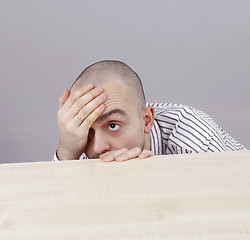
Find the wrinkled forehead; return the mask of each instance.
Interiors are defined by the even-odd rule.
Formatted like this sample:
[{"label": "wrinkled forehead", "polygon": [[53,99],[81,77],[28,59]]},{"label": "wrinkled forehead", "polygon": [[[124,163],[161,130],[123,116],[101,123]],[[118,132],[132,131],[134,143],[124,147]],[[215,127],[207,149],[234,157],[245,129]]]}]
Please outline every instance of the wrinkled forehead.
[{"label": "wrinkled forehead", "polygon": [[102,87],[107,98],[104,103],[105,105],[105,109],[103,113],[104,115],[115,110],[120,110],[120,112],[124,112],[123,116],[127,115],[130,119],[131,118],[136,115],[137,117],[137,108],[131,93],[127,85],[122,82],[118,81],[107,81]]},{"label": "wrinkled forehead", "polygon": [[114,108],[119,108],[125,110],[130,108],[134,108],[133,107],[132,101],[133,103],[132,95],[127,85],[120,81],[108,81],[101,85],[101,86],[104,90],[104,92],[107,98],[105,102],[105,106],[106,106],[105,112],[113,109]]}]

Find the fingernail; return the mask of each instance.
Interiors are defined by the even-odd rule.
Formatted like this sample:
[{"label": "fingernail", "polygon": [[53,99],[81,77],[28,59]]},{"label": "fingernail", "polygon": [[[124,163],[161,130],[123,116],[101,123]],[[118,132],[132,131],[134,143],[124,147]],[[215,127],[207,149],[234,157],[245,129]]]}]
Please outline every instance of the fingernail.
[{"label": "fingernail", "polygon": [[113,159],[111,155],[106,155],[108,156],[100,156],[103,161],[107,162],[112,160]]},{"label": "fingernail", "polygon": [[102,104],[98,107],[100,110],[104,110],[105,106],[106,105]]},{"label": "fingernail", "polygon": [[96,90],[98,93],[102,93],[103,91],[104,90],[100,87],[97,87]]},{"label": "fingernail", "polygon": [[93,85],[92,84],[88,84],[90,85],[87,85],[86,89],[89,90],[93,89]]},{"label": "fingernail", "polygon": [[106,98],[105,94],[101,94],[100,96],[102,100],[106,99]]}]

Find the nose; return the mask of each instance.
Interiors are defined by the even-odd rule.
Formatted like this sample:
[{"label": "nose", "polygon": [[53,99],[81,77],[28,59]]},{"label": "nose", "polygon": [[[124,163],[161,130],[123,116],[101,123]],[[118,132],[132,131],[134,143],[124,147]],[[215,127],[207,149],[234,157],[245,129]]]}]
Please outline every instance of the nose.
[{"label": "nose", "polygon": [[96,155],[98,156],[106,152],[110,151],[110,147],[109,142],[107,138],[107,136],[106,136],[100,132],[96,131],[95,132],[93,140],[93,150],[95,154]]}]

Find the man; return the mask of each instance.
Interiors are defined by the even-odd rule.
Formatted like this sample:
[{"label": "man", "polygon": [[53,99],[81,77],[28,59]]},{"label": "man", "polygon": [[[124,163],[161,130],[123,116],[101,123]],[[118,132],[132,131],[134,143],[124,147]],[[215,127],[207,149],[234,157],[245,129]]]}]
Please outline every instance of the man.
[{"label": "man", "polygon": [[63,95],[59,100],[58,120],[59,132],[59,146],[53,160],[63,160],[91,158],[99,158],[106,162],[114,161],[123,161],[138,157],[145,158],[156,155],[207,152],[237,150],[245,150],[244,146],[238,143],[221,128],[208,116],[204,113],[190,107],[176,104],[146,104],[143,88],[139,76],[129,67],[124,63],[117,61],[106,60],[94,64],[86,68],[79,76],[72,86],[71,91],[66,89]]}]

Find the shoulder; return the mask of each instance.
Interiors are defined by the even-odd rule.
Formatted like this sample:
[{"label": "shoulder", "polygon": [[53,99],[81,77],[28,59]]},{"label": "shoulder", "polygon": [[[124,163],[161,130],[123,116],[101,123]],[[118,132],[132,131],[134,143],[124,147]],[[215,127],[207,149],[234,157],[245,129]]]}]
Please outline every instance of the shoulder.
[{"label": "shoulder", "polygon": [[166,117],[172,118],[178,120],[180,116],[181,111],[187,107],[187,106],[179,104],[171,103],[148,103],[147,106],[151,106],[153,107],[155,112],[155,116],[156,120],[159,119]]},{"label": "shoulder", "polygon": [[217,127],[211,117],[202,111],[196,109],[190,106],[174,103],[148,103],[147,106],[151,106],[154,108],[155,112],[155,118],[156,120],[164,118],[169,118],[174,119],[179,122],[188,122],[189,124],[196,125],[206,125],[207,128],[211,128]]},{"label": "shoulder", "polygon": [[168,140],[176,143],[178,142],[179,146],[187,148],[192,149],[196,152],[202,151],[206,151],[209,142],[212,138],[218,127],[210,117],[205,113],[192,107],[186,105],[170,103],[151,103],[147,106],[153,106],[155,110],[155,120],[160,127],[166,127],[171,130]]}]

